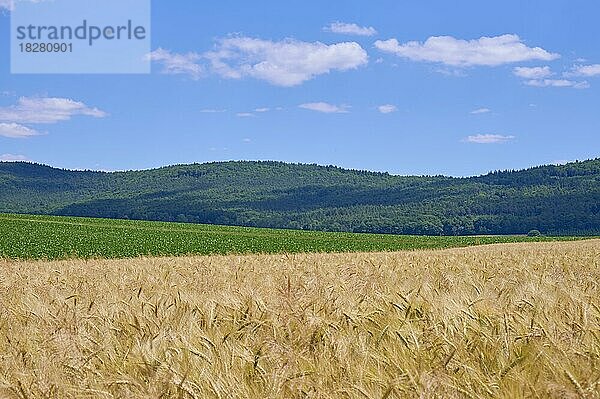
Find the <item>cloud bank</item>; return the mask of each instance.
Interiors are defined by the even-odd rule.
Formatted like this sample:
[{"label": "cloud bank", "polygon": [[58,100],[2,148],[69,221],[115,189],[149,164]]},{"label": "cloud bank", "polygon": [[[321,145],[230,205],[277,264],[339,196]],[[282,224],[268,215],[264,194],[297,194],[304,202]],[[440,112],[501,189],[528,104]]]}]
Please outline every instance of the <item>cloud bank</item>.
[{"label": "cloud bank", "polygon": [[[555,74],[548,65],[541,67],[517,67],[513,69],[513,74],[518,77],[524,79],[524,84],[528,86],[537,87],[557,87],[582,89],[590,87],[588,81],[576,81],[563,78],[560,79],[552,78]],[[569,75],[568,73],[563,75]]]},{"label": "cloud bank", "polygon": [[515,139],[515,136],[509,135],[487,134],[480,134],[476,135],[468,136],[464,141],[469,143],[482,144],[496,144],[505,143],[514,139]]},{"label": "cloud bank", "polygon": [[159,48],[158,49],[148,54],[146,59],[160,64],[163,66],[162,73],[167,74],[183,74],[191,77],[192,79],[197,80],[201,78],[203,74],[203,67],[198,62],[202,56],[192,52],[185,54],[177,54],[165,49]]},{"label": "cloud bank", "polygon": [[396,106],[391,104],[386,104],[378,107],[378,111],[383,114],[387,114],[396,112],[398,110]]},{"label": "cloud bank", "polygon": [[593,77],[600,76],[600,64],[596,64],[592,65],[580,65],[573,67],[571,72],[566,75],[568,76],[572,76]]},{"label": "cloud bank", "polygon": [[54,124],[63,121],[69,120],[73,117],[78,115],[99,118],[107,117],[107,113],[96,108],[90,107],[83,103],[66,98],[32,97],[20,97],[15,105],[4,107],[0,107],[0,136],[11,138],[25,138],[35,136],[42,134],[37,130],[27,126],[27,124]]},{"label": "cloud bank", "polygon": [[492,111],[488,108],[478,108],[480,109],[476,109],[470,112],[470,114],[477,115],[481,114],[485,114],[490,112]]},{"label": "cloud bank", "polygon": [[217,44],[215,50],[205,53],[204,57],[209,60],[213,72],[226,79],[238,79],[249,77],[265,81],[276,86],[290,87],[299,85],[320,75],[329,73],[333,71],[345,71],[357,68],[368,63],[368,56],[366,52],[357,42],[347,42],[328,45],[318,42],[311,43],[288,39],[280,41],[274,41],[243,37],[234,37],[220,40]]},{"label": "cloud bank", "polygon": [[265,81],[275,86],[290,87],[297,86],[318,76],[335,71],[344,71],[355,69],[368,63],[368,54],[357,42],[346,42],[327,45],[320,42],[305,42],[292,39],[277,41],[264,40],[248,37],[230,37],[217,41],[213,50],[200,54],[192,52],[179,55],[161,47],[145,56],[150,60],[163,66],[162,73],[186,75],[196,80],[204,76],[207,71],[228,79],[252,78]]},{"label": "cloud bank", "polygon": [[20,97],[16,105],[5,107],[0,107],[0,122],[7,122],[37,124],[51,124],[71,119],[74,116],[79,115],[102,118],[108,115],[97,108],[90,107],[83,103],[66,98],[52,98]]},{"label": "cloud bank", "polygon": [[344,105],[340,106],[335,105],[324,102],[316,102],[312,103],[308,103],[302,104],[298,107],[304,109],[324,113],[330,113],[328,114],[337,113],[349,113],[348,108],[350,107]]},{"label": "cloud bank", "polygon": [[40,135],[38,131],[16,123],[0,123],[0,136],[10,138],[23,138]]},{"label": "cloud bank", "polygon": [[353,23],[334,22],[329,25],[323,28],[324,31],[333,33],[349,35],[366,36],[373,36],[377,34],[377,31],[372,27],[363,27]]},{"label": "cloud bank", "polygon": [[553,73],[548,65],[543,67],[516,67],[513,71],[514,75],[526,79],[539,79],[546,78],[553,75]]},{"label": "cloud bank", "polygon": [[428,38],[425,42],[410,41],[402,44],[395,38],[384,41],[377,41],[374,46],[384,52],[414,61],[440,63],[450,66],[457,67],[482,66],[497,66],[511,63],[536,60],[550,61],[559,58],[558,54],[551,53],[539,47],[529,47],[523,43],[519,36],[514,33],[495,37],[483,37],[472,40],[464,40],[455,38],[451,36],[437,36]]}]

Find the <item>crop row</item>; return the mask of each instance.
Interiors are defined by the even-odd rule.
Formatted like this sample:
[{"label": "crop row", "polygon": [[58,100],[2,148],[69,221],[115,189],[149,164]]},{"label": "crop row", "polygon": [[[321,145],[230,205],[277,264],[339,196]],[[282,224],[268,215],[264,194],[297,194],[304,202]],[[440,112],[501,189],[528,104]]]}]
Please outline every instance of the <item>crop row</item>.
[{"label": "crop row", "polygon": [[[532,241],[533,239],[520,236],[450,237],[401,236],[387,235],[318,232],[282,230],[156,222],[44,216],[0,214],[0,258],[16,259],[127,258],[142,256],[170,256],[224,254],[338,252],[372,252],[423,249],[436,249],[498,243]],[[559,238],[542,237],[534,240],[558,240]],[[573,239],[564,237],[559,240]]]}]

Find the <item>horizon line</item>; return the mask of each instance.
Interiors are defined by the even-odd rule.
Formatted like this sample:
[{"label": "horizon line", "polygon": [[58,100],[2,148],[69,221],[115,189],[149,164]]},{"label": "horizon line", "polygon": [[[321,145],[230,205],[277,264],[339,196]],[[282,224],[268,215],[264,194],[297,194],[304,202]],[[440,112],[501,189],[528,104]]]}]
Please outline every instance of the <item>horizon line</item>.
[{"label": "horizon line", "polygon": [[563,163],[553,163],[541,164],[519,169],[502,169],[492,170],[482,174],[466,176],[453,176],[441,174],[395,174],[385,171],[376,171],[365,169],[347,168],[331,164],[327,165],[316,163],[311,163],[269,160],[237,160],[215,161],[184,163],[177,163],[154,167],[137,169],[116,170],[86,169],[75,169],[63,168],[29,160],[1,160],[0,164],[27,164],[46,167],[57,170],[70,172],[91,173],[101,173],[110,174],[151,171],[181,166],[210,165],[232,163],[272,163],[289,165],[308,166],[313,166],[323,168],[335,168],[353,172],[359,172],[375,174],[381,174],[400,177],[441,177],[459,179],[464,179],[480,177],[500,172],[518,172],[530,170],[543,167],[557,166],[558,167],[579,163],[600,160],[600,157],[581,160],[575,160]]}]

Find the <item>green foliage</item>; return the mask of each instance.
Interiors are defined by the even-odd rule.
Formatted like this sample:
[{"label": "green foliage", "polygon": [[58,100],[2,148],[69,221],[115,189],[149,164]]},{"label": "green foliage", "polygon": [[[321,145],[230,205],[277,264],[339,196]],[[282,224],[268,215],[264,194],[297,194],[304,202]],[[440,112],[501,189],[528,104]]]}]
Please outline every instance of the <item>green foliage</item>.
[{"label": "green foliage", "polygon": [[529,236],[527,237],[538,237],[542,236],[541,232],[538,230],[534,229],[534,230],[529,231],[527,235]]},{"label": "green foliage", "polygon": [[152,170],[112,173],[61,170],[29,163],[0,163],[0,212],[147,220],[309,230],[424,235],[526,234],[532,227],[553,235],[596,235],[600,233],[600,159],[557,166],[546,166],[520,171],[495,172],[485,176],[469,178],[425,177],[407,177],[321,166],[270,162],[233,162],[181,165]]},{"label": "green foliage", "polygon": [[[17,259],[122,258],[142,256],[167,256],[223,254],[277,253],[332,252],[363,252],[392,251],[412,249],[435,249],[497,243],[530,241],[535,240],[522,236],[448,237],[401,236],[366,234],[313,232],[287,230],[280,230],[173,223],[44,216],[0,214],[0,258]],[[543,238],[545,242],[554,238]]]}]

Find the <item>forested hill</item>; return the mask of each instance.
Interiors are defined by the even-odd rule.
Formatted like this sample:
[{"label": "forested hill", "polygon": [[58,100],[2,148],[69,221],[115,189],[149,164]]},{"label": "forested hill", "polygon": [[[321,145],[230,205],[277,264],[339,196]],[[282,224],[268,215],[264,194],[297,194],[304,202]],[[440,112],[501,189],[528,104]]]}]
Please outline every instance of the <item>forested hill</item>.
[{"label": "forested hill", "polygon": [[405,177],[331,167],[273,162],[229,162],[172,166],[153,170],[109,173],[85,171],[67,171],[29,163],[0,163],[0,213],[27,213],[189,222],[231,225],[340,231],[437,235],[496,234],[522,234],[536,228],[546,234],[600,234],[600,159],[557,166],[543,166],[521,171],[496,172],[480,177],[466,178],[432,177]]}]

